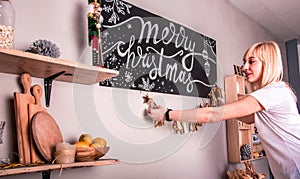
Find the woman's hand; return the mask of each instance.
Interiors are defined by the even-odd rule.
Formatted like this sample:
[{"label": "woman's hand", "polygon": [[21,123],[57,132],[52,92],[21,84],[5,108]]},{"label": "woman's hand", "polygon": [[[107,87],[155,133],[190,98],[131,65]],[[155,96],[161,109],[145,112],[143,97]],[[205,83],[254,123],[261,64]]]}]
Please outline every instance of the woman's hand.
[{"label": "woman's hand", "polygon": [[156,106],[155,106],[152,108],[148,108],[148,116],[152,118],[153,120],[158,121],[164,121],[165,119],[165,114],[167,110],[168,109],[162,106],[158,105]]}]

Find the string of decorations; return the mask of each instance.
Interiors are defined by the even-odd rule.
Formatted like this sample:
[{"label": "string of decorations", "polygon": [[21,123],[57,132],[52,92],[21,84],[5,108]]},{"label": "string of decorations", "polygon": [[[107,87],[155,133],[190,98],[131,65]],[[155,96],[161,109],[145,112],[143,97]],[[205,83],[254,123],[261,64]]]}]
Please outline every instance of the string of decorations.
[{"label": "string of decorations", "polygon": [[101,14],[102,9],[101,6],[101,1],[98,2],[97,0],[88,0],[89,3],[88,8],[88,15],[87,13],[88,19],[88,37],[89,45],[92,46],[92,51],[93,65],[96,66],[104,66],[104,64],[102,52],[102,45],[100,33],[101,31],[101,25],[103,21],[103,18]]},{"label": "string of decorations", "polygon": [[[213,106],[214,107],[220,105],[220,104],[219,100],[223,98],[222,91],[222,90],[216,83],[211,89],[210,93],[208,94],[208,98],[205,98],[205,102],[204,106],[201,102],[200,105],[199,104],[198,108]],[[200,127],[203,125],[199,123],[193,123],[177,121],[172,121],[172,130],[173,128],[175,134],[183,134],[187,132],[193,132],[198,131],[198,127]],[[143,97],[144,103],[148,105],[148,108],[153,109],[154,109],[158,106],[152,98],[147,94],[144,96]],[[165,121],[163,120],[161,121],[153,121],[154,123],[154,127],[157,128],[165,125]]]}]

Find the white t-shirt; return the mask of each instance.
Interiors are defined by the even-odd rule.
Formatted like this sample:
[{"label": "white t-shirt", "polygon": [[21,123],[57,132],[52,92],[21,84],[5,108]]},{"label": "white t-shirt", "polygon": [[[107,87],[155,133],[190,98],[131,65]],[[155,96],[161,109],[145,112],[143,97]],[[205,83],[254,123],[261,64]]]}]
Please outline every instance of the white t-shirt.
[{"label": "white t-shirt", "polygon": [[275,179],[300,179],[300,118],[296,104],[290,90],[284,82],[275,82],[264,87],[250,94],[252,96],[266,109],[255,113],[255,124],[258,131],[258,136],[261,141],[267,156],[270,167]]}]

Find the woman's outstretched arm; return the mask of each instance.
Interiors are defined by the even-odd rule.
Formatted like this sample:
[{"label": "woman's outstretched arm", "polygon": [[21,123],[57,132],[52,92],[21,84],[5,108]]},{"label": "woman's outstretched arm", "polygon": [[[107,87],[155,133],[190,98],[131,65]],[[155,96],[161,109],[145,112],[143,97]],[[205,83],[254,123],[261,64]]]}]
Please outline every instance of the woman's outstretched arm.
[{"label": "woman's outstretched arm", "polygon": [[[235,102],[216,107],[209,107],[199,108],[187,110],[177,110],[169,111],[169,118],[173,120],[179,121],[183,121],[195,123],[211,123],[220,121],[225,120],[232,119],[249,115],[264,109],[262,105],[252,96],[248,96]],[[165,114],[167,110],[165,107],[159,106],[154,109],[148,109],[148,115],[154,120],[158,121],[165,120]],[[242,122],[250,123],[255,122],[247,120]]]}]

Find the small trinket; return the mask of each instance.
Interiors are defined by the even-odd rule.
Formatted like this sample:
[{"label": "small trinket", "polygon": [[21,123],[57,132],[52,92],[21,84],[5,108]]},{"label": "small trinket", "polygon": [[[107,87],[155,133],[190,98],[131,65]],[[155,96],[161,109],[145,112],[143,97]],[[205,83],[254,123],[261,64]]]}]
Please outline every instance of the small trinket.
[{"label": "small trinket", "polygon": [[[148,94],[145,96],[143,96],[144,102],[145,103],[147,104],[150,109],[155,109],[156,106],[157,108],[157,106],[153,99],[148,96]],[[154,127],[158,128],[159,127],[163,126],[164,124],[164,120],[160,121],[154,121]]]},{"label": "small trinket", "polygon": [[1,121],[0,124],[0,144],[3,144],[3,139],[2,136],[3,138],[4,129],[6,122],[5,121]]},{"label": "small trinket", "polygon": [[223,98],[222,91],[222,90],[216,83],[211,89],[210,94],[209,92],[208,96],[210,100],[210,106],[216,107],[216,106],[220,105],[218,101],[218,99]]},{"label": "small trinket", "polygon": [[189,130],[190,132],[194,132],[198,130],[197,128],[197,124],[195,123],[189,123]]},{"label": "small trinket", "polygon": [[183,134],[185,132],[184,127],[184,126],[183,122],[175,121],[174,121],[172,126],[175,131],[176,134],[181,133],[179,134]]}]

